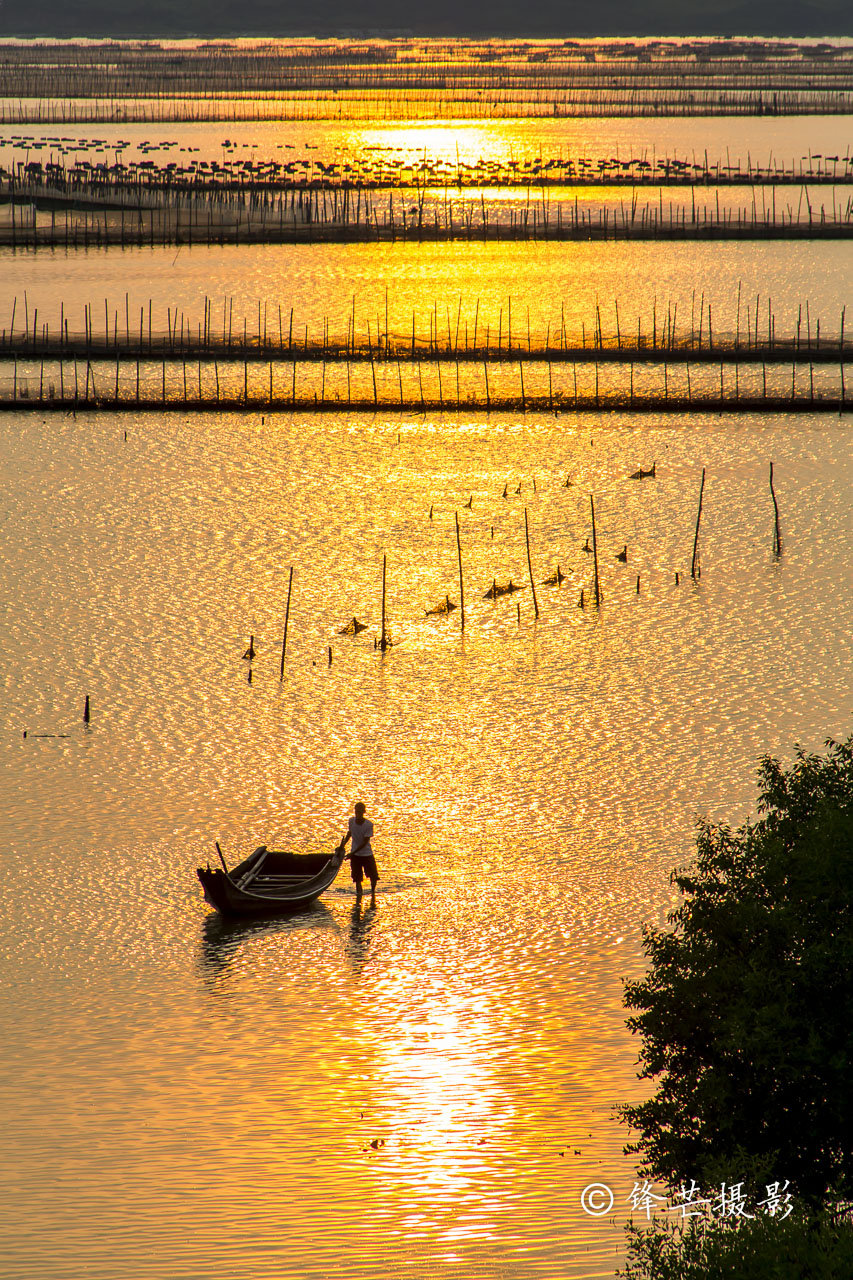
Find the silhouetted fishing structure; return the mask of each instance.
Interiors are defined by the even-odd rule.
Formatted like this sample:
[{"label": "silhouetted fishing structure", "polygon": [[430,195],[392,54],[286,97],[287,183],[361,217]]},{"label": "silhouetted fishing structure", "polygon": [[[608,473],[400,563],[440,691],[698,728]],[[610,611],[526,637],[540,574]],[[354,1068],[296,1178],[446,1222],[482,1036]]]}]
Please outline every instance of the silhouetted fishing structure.
[{"label": "silhouetted fishing structure", "polygon": [[[30,167],[15,176],[0,170],[0,206],[9,205],[9,217],[0,224],[0,243],[23,248],[280,243],[338,243],[430,241],[713,240],[833,239],[853,237],[853,197],[842,198],[832,184],[830,201],[815,202],[806,183],[794,188],[748,182],[752,205],[727,207],[716,186],[714,203],[696,201],[697,182],[690,184],[691,201],[664,199],[661,185],[656,199],[640,196],[641,188],[633,185],[628,199],[590,204],[586,184],[583,204],[564,183],[556,195],[547,185],[497,188],[509,194],[500,202],[457,192],[452,199],[450,187],[394,187],[388,191],[356,183],[319,182],[286,184],[171,178],[159,184],[85,172],[72,180]],[[776,201],[779,189],[791,198]],[[853,177],[845,161],[846,182]]]},{"label": "silhouetted fishing structure", "polygon": [[[607,156],[570,152],[547,156],[540,147],[534,153],[467,160],[412,150],[401,155],[398,148],[376,146],[342,155],[278,158],[240,155],[236,142],[223,140],[220,160],[189,159],[183,164],[172,158],[177,139],[163,142],[47,137],[42,132],[0,139],[0,149],[12,147],[12,161],[0,168],[1,181],[48,196],[132,203],[145,195],[220,196],[309,191],[328,192],[395,190],[401,191],[534,189],[568,187],[648,187],[822,185],[849,182],[853,176],[853,158],[848,147],[844,155],[808,154],[786,158],[772,154],[766,159],[709,157],[708,151],[688,157],[644,151],[639,154]],[[163,151],[170,159],[159,164],[149,157]],[[112,164],[96,157],[115,156]],[[180,148],[191,154],[200,148]]]},{"label": "silhouetted fishing structure", "polygon": [[354,299],[344,332],[335,334],[328,316],[314,322],[314,334],[293,309],[258,301],[252,314],[234,317],[233,298],[204,298],[202,316],[190,316],[169,305],[155,328],[153,299],[132,312],[128,294],[118,303],[104,299],[102,310],[86,303],[79,328],[62,302],[52,324],[24,297],[13,297],[7,323],[0,326],[0,359],[63,360],[215,364],[219,362],[362,365],[452,362],[453,366],[476,364],[528,364],[675,365],[733,363],[745,365],[799,363],[843,365],[853,359],[853,341],[846,329],[846,307],[831,328],[806,305],[800,304],[795,328],[779,334],[772,298],[743,300],[738,286],[734,329],[722,330],[709,298],[693,296],[689,315],[675,303],[653,302],[651,317],[628,320],[615,299],[611,324],[597,302],[589,324],[567,315],[566,303],[561,304],[559,322],[533,335],[529,320],[513,329],[513,298],[509,295],[495,322],[482,319],[479,299],[463,318],[462,295],[453,309],[449,303],[411,310],[411,326],[404,332],[390,326],[391,311],[400,314],[386,294],[384,313],[358,317]]},{"label": "silhouetted fishing structure", "polygon": [[[806,387],[797,384],[797,365],[791,365],[790,390],[767,388],[766,377],[761,391],[743,392],[735,375],[734,386],[724,387],[724,365],[720,364],[720,390],[688,384],[687,393],[673,391],[665,378],[664,386],[643,391],[599,384],[596,365],[595,389],[537,392],[526,389],[496,393],[494,385],[487,400],[484,388],[471,387],[462,394],[406,394],[380,398],[375,386],[371,394],[321,394],[316,390],[297,392],[297,365],[289,366],[293,378],[280,378],[278,388],[253,387],[250,392],[247,379],[242,390],[190,392],[183,364],[183,385],[175,370],[167,381],[166,362],[161,362],[162,390],[134,391],[132,386],[119,387],[119,377],[97,380],[94,366],[75,362],[67,382],[40,369],[37,378],[21,377],[16,363],[12,377],[0,377],[0,411],[18,411],[29,408],[66,412],[79,410],[145,412],[256,412],[325,413],[345,410],[371,414],[397,411],[422,414],[521,412],[555,413],[589,411],[753,413],[757,412],[842,412],[849,409],[843,372],[834,385],[815,388],[812,364]],[[267,370],[270,387],[275,383],[272,363]]]}]

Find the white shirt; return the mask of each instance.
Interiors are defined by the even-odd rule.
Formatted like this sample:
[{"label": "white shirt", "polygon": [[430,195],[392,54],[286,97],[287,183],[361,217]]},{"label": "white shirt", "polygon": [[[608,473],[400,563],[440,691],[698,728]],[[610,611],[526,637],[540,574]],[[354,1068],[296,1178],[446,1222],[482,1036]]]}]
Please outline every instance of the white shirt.
[{"label": "white shirt", "polygon": [[373,823],[368,818],[363,818],[360,824],[355,817],[349,817],[348,822],[348,829],[352,840],[351,847],[351,854],[360,857],[372,856],[373,850],[370,842],[374,833]]}]

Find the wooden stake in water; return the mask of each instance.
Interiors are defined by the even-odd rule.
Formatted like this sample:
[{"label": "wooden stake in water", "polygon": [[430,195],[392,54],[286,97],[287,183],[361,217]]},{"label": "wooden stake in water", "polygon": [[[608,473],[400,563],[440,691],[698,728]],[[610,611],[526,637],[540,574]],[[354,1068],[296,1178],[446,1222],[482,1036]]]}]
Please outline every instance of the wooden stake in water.
[{"label": "wooden stake in water", "polygon": [[380,647],[383,652],[386,650],[388,644],[386,628],[386,577],[387,555],[383,554],[382,596],[382,610],[381,633]]},{"label": "wooden stake in water", "polygon": [[600,585],[597,552],[597,542],[594,503],[593,495],[590,495],[592,530],[593,542],[594,564],[595,588],[595,597],[596,607],[600,607]]},{"label": "wooden stake in water", "polygon": [[691,568],[691,575],[694,579],[697,577],[698,555],[698,543],[705,479],[705,468],[703,467],[696,524],[695,530]]},{"label": "wooden stake in water", "polygon": [[461,548],[460,529],[458,517],[458,513],[455,513],[455,519],[458,561],[460,600],[460,610],[461,630],[464,634],[465,624],[464,601],[464,592]]},{"label": "wooden stake in water", "polygon": [[770,489],[773,502],[775,515],[774,528],[774,544],[773,551],[776,556],[781,555],[781,540],[778,503],[776,497],[773,482],[773,463],[771,460],[770,465]]},{"label": "wooden stake in water", "polygon": [[531,560],[529,534],[528,512],[525,506],[525,527],[526,545],[528,566],[534,607],[534,616],[538,620],[539,613]]},{"label": "wooden stake in water", "polygon": [[291,566],[289,576],[289,582],[283,636],[280,671],[280,679],[283,680],[285,664],[286,649],[289,614],[291,599],[293,575],[293,566]]}]

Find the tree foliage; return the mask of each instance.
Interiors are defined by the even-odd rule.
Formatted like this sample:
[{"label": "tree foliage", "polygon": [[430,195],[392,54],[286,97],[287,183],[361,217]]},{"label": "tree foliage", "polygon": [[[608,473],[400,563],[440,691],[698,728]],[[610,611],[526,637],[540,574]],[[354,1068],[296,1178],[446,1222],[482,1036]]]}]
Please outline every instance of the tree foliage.
[{"label": "tree foliage", "polygon": [[799,751],[790,770],[768,756],[760,763],[759,819],[736,830],[701,822],[695,867],[672,875],[684,899],[670,918],[670,931],[644,930],[644,948],[651,964],[645,978],[625,986],[630,1028],[641,1036],[640,1077],[656,1081],[654,1096],[621,1112],[640,1136],[627,1150],[643,1157],[639,1172],[674,1186],[693,1178],[704,1187],[743,1180],[763,1193],[762,1185],[783,1178],[808,1205],[853,1199],[853,831],[853,736],[844,743],[828,742],[825,757]]},{"label": "tree foliage", "polygon": [[832,1222],[826,1216],[817,1220],[796,1216],[783,1221],[764,1216],[735,1227],[718,1224],[699,1224],[693,1221],[684,1233],[673,1224],[630,1230],[626,1266],[617,1273],[626,1280],[849,1280],[853,1272],[853,1225],[849,1222]]}]

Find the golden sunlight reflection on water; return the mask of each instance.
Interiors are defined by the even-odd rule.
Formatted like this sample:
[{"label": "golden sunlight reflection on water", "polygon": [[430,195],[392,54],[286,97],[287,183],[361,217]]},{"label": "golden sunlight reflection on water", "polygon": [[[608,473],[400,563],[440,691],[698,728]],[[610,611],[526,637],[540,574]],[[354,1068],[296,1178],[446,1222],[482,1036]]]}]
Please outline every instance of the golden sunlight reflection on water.
[{"label": "golden sunlight reflection on water", "polygon": [[[612,1276],[634,1173],[613,1108],[638,1094],[634,1045],[624,1028],[620,979],[640,969],[639,923],[660,923],[672,900],[667,873],[690,856],[696,812],[739,822],[753,803],[757,757],[850,731],[850,602],[838,585],[850,556],[848,424],[816,417],[640,420],[629,416],[324,416],[90,416],[4,419],[1,572],[5,658],[2,966],[6,1020],[6,1247],[10,1275],[54,1280],[85,1270],[99,1280],[124,1278],[393,1276]],[[206,911],[193,873],[219,842],[233,861],[263,841],[309,851],[333,847],[358,796],[375,819],[381,880],[376,909],[357,903],[345,871],[320,904],[300,917],[230,926]],[[535,621],[530,588],[498,602],[482,598],[493,577],[527,583],[524,512],[527,508],[540,614]],[[604,603],[597,613],[577,601],[591,586],[588,493],[595,496]],[[458,598],[454,514],[460,515],[467,620],[424,612],[447,593]],[[582,1214],[578,1195],[591,1180],[612,1184],[617,1205],[603,1221]],[[382,555],[387,554],[392,649],[377,655]],[[701,467],[707,468],[699,580],[688,576]],[[784,553],[774,561],[767,464],[774,459]],[[286,677],[278,674],[289,565],[295,565]],[[337,634],[354,613],[369,625],[357,638]],[[657,460],[657,480],[633,482],[630,473]],[[250,684],[242,655],[252,633],[257,651]],[[541,584],[559,561],[568,577],[560,588]],[[83,695],[92,695],[92,725],[81,725]]]}]

